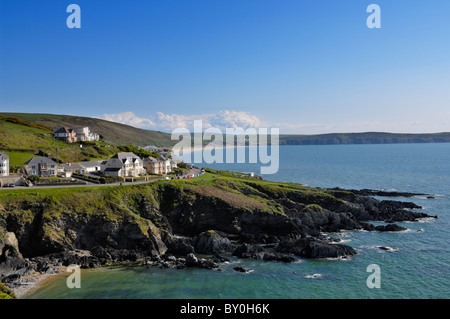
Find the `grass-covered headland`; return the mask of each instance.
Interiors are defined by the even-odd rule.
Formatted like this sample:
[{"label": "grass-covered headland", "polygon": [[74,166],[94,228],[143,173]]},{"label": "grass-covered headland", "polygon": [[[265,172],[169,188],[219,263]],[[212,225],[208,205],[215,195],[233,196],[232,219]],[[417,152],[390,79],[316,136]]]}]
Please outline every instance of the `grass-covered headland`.
[{"label": "grass-covered headland", "polygon": [[[366,221],[373,220],[397,221],[417,219],[426,215],[408,210],[418,206],[405,202],[382,201],[351,191],[305,187],[299,184],[272,182],[238,173],[224,172],[207,169],[203,176],[191,179],[163,180],[137,185],[48,189],[1,190],[0,195],[0,277],[14,287],[14,279],[27,274],[23,272],[24,267],[30,271],[42,271],[57,265],[79,264],[85,267],[93,267],[125,261],[145,260],[148,264],[163,267],[192,267],[217,268],[224,259],[219,254],[233,254],[239,257],[288,262],[300,258],[343,257],[357,253],[351,247],[335,243],[322,232],[337,232],[344,229],[365,229],[370,231],[399,230],[403,229],[391,223],[384,226],[374,226]],[[210,254],[214,259],[202,260],[196,254]],[[22,269],[22,273],[17,277],[17,269]]]}]

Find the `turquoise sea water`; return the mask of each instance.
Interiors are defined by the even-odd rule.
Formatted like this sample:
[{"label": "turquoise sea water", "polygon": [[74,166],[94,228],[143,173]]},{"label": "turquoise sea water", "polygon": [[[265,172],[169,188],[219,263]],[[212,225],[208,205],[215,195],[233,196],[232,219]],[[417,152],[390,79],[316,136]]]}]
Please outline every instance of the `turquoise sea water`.
[{"label": "turquoise sea water", "polygon": [[[437,144],[341,145],[317,146],[280,146],[280,167],[277,174],[263,176],[268,180],[296,182],[319,187],[366,188],[428,193],[437,195],[435,199],[418,198],[398,199],[412,201],[424,207],[423,212],[439,217],[435,219],[398,224],[408,228],[408,231],[397,233],[384,233],[357,231],[349,231],[332,235],[340,238],[359,253],[348,260],[311,260],[303,259],[291,264],[237,259],[231,257],[231,262],[222,266],[223,271],[192,269],[179,270],[138,267],[132,268],[87,270],[82,272],[81,289],[67,289],[65,277],[51,282],[33,293],[27,298],[296,298],[448,298],[450,294],[450,242],[449,238],[450,214],[450,144]],[[260,164],[204,164],[210,168],[259,173]],[[366,284],[367,277],[371,274],[366,271],[370,263],[379,265],[381,272],[381,288],[368,288]],[[246,274],[238,273],[231,269],[237,265],[254,271]],[[392,246],[392,251],[379,250],[376,246]]]}]

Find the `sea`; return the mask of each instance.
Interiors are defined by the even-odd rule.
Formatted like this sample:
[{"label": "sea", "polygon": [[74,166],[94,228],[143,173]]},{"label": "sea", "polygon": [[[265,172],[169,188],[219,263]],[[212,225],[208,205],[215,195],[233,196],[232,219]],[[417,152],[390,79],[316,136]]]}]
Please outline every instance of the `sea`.
[{"label": "sea", "polygon": [[[346,231],[330,234],[356,250],[358,254],[348,259],[301,259],[291,264],[239,259],[229,256],[230,262],[221,266],[222,271],[198,269],[166,269],[139,267],[103,268],[81,271],[81,288],[68,288],[66,282],[68,274],[51,281],[25,297],[32,299],[59,299],[63,298],[104,299],[305,299],[433,299],[449,298],[450,291],[450,143],[437,143],[433,144],[404,144],[279,146],[279,170],[274,174],[261,176],[267,180],[298,183],[315,187],[340,187],[346,189],[374,189],[431,194],[434,198],[419,196],[412,198],[388,198],[390,199],[411,201],[423,206],[422,212],[432,215],[437,215],[438,219],[426,219],[415,222],[402,222],[397,224],[409,229],[402,232],[387,232]],[[199,163],[195,165],[223,170],[260,174],[261,163]],[[232,270],[237,266],[247,269],[249,273],[242,273]]]}]

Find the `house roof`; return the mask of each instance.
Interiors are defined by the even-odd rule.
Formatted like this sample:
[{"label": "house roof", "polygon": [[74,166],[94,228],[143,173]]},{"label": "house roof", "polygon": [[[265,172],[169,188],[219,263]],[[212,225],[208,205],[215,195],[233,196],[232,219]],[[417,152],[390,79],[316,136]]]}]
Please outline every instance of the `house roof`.
[{"label": "house roof", "polygon": [[157,163],[158,161],[156,158],[152,157],[148,157],[144,159],[144,162]]},{"label": "house roof", "polygon": [[69,164],[63,164],[59,166],[63,168],[64,168],[65,171],[76,170],[82,170],[85,168],[80,165],[76,163],[71,163]]},{"label": "house roof", "polygon": [[85,162],[80,162],[76,163],[86,168],[88,168],[97,167],[101,165],[101,162],[99,161],[83,161]]},{"label": "house roof", "polygon": [[33,157],[24,164],[25,165],[34,165],[38,164],[45,163],[52,165],[57,165],[57,163],[51,159],[47,157]]},{"label": "house roof", "polygon": [[75,132],[72,128],[60,127],[62,128],[60,128],[53,132],[56,133],[67,133],[71,134]]},{"label": "house roof", "polygon": [[57,129],[52,133],[67,133],[67,132],[65,127],[61,127]]},{"label": "house roof", "polygon": [[161,155],[160,155],[157,160],[160,161],[164,161],[162,162],[168,161],[168,159]]},{"label": "house roof", "polygon": [[9,159],[9,156],[5,153],[0,152],[0,157],[5,157],[3,158]]},{"label": "house roof", "polygon": [[145,146],[144,149],[148,151],[158,150],[160,148],[154,145],[150,145],[152,146]]},{"label": "house roof", "polygon": [[161,162],[167,162],[168,160],[168,159],[162,156],[161,156],[157,158],[152,157],[148,157],[144,159],[144,162],[156,163]]},{"label": "house roof", "polygon": [[112,156],[112,158],[124,159],[131,158],[129,157],[134,158],[140,158],[137,155],[131,152],[119,152]]},{"label": "house roof", "polygon": [[124,163],[130,158],[132,159],[133,163],[138,162],[136,161],[141,161],[140,157],[139,157],[135,154],[131,152],[120,152],[110,157],[112,158],[116,158],[120,160]]}]

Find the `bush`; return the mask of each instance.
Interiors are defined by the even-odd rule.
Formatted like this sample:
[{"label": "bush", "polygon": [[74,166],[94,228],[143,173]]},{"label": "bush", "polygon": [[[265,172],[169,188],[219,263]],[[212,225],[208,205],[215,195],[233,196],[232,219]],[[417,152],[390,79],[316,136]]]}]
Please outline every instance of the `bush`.
[{"label": "bush", "polygon": [[123,178],[121,177],[108,176],[104,176],[99,179],[100,184],[108,184],[118,182],[122,182],[123,180]]},{"label": "bush", "polygon": [[33,175],[28,178],[32,183],[40,182],[38,181],[40,181],[40,177],[35,175]]},{"label": "bush", "polygon": [[10,289],[2,283],[0,283],[0,299],[15,299],[17,298],[11,289]]},{"label": "bush", "polygon": [[189,165],[183,162],[181,162],[177,164],[178,168],[187,169],[189,169]]},{"label": "bush", "polygon": [[121,145],[117,148],[122,152],[131,152],[135,154],[141,158],[151,157],[158,158],[159,156],[158,154],[154,152],[150,152],[144,149],[138,149],[133,145]]}]

